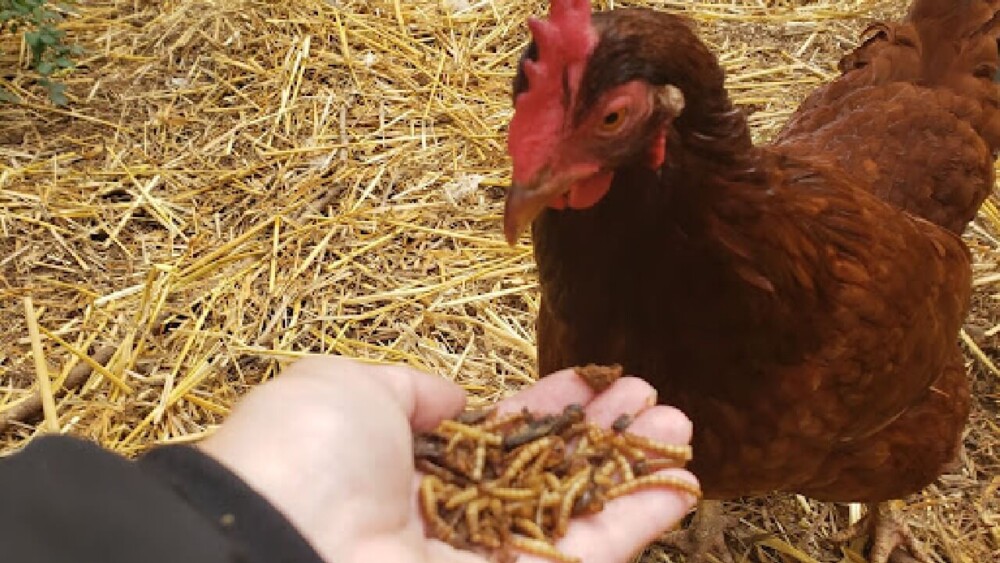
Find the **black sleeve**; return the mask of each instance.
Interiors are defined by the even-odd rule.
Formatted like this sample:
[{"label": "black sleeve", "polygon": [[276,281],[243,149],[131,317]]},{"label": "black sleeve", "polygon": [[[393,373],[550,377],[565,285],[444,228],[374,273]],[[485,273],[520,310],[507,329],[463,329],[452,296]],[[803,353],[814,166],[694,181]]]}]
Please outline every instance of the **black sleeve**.
[{"label": "black sleeve", "polygon": [[196,449],[184,446],[170,446],[153,450],[133,463],[88,442],[67,436],[38,437],[21,452],[0,460],[0,560],[24,563],[323,563],[317,553],[273,506],[224,467]]}]

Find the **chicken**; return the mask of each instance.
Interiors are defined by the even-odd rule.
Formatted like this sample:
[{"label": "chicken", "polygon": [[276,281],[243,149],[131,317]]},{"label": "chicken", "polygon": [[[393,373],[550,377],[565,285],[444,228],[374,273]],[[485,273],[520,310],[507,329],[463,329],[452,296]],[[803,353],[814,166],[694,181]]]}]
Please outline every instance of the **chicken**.
[{"label": "chicken", "polygon": [[[682,17],[643,8],[592,13],[586,0],[553,0],[548,20],[529,20],[532,37],[513,84],[515,111],[507,136],[513,169],[504,215],[505,234],[512,245],[530,223],[542,297],[537,321],[538,371],[542,374],[577,365],[618,363],[656,385],[661,401],[681,408],[694,422],[694,471],[709,502],[780,491],[801,493],[819,500],[868,503],[873,533],[872,561],[883,563],[897,546],[923,554],[884,502],[917,492],[937,478],[957,452],[969,409],[969,388],[957,337],[970,303],[970,255],[959,235],[993,188],[995,159],[1000,140],[997,37],[1000,0],[916,0],[904,22],[872,26],[864,43],[841,61],[842,76],[811,94],[772,144],[754,146],[744,114],[730,101],[719,62]],[[705,534],[695,534],[697,553],[705,549]],[[719,509],[706,504],[698,513]]]}]

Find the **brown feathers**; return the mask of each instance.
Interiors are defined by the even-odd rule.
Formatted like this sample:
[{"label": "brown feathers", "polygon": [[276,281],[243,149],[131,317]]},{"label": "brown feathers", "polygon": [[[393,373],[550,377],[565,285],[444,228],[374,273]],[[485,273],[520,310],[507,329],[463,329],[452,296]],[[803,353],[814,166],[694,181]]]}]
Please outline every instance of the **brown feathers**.
[{"label": "brown feathers", "polygon": [[1000,145],[997,84],[991,79],[998,65],[995,17],[997,2],[917,1],[907,21],[873,26],[862,45],[842,60],[843,75],[808,98],[772,146],[751,147],[744,116],[730,103],[716,59],[676,16],[644,10],[617,10],[594,18],[601,37],[580,86],[584,103],[624,79],[674,85],[683,92],[686,108],[670,125],[663,168],[654,172],[639,166],[617,166],[610,192],[592,209],[542,212],[532,228],[543,297],[538,322],[540,374],[575,365],[616,363],[656,385],[661,401],[681,407],[695,422],[693,469],[710,499],[776,491],[794,491],[833,501],[879,501],[912,493],[932,481],[954,454],[968,410],[968,392],[956,339],[971,295],[969,253],[958,236],[992,188],[994,156]]}]

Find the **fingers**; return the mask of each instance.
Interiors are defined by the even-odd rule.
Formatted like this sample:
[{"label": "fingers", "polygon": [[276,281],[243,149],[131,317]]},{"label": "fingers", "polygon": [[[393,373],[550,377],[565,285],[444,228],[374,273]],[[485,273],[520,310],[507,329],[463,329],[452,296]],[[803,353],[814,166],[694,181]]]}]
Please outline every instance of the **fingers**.
[{"label": "fingers", "polygon": [[565,369],[542,378],[534,385],[500,402],[497,406],[498,414],[516,413],[526,408],[534,413],[543,414],[556,414],[562,412],[567,405],[578,404],[585,406],[589,418],[598,424],[607,427],[621,414],[635,415],[656,402],[656,390],[646,382],[636,377],[622,377],[598,396],[572,369]]},{"label": "fingers", "polygon": [[673,407],[662,405],[657,405],[642,412],[632,423],[628,428],[628,432],[645,436],[658,441],[670,444],[687,444],[691,441],[693,427],[689,418],[681,411]]},{"label": "fingers", "polygon": [[498,415],[516,413],[526,408],[535,413],[542,414],[553,414],[560,413],[568,404],[575,404],[586,405],[593,399],[595,394],[585,382],[577,375],[573,369],[566,369],[554,373],[540,379],[537,383],[498,403],[497,408]]},{"label": "fingers", "polygon": [[[688,443],[691,438],[691,423],[683,413],[671,407],[654,405],[657,397],[655,389],[642,379],[623,376],[598,396],[571,368],[543,378],[536,384],[499,403],[497,408],[501,414],[521,411],[522,407],[538,413],[558,413],[572,403],[585,405],[588,418],[601,426],[608,427],[623,413],[636,417],[628,431],[669,443]],[[335,356],[311,356],[289,365],[281,379],[305,376],[321,378],[346,393],[359,392],[355,384],[362,380],[376,382],[386,389],[400,405],[413,427],[418,430],[430,430],[443,419],[456,416],[465,407],[465,394],[461,387],[445,379],[403,366],[370,364]]]},{"label": "fingers", "polygon": [[526,408],[535,413],[546,414],[560,413],[569,404],[584,404],[588,419],[601,426],[608,427],[622,414],[637,417],[629,428],[630,431],[673,443],[688,443],[691,435],[691,422],[679,411],[671,407],[656,406],[657,392],[648,382],[635,377],[622,377],[604,391],[598,395],[571,369],[556,372],[541,379],[534,385],[500,402],[497,407],[499,414],[514,413]]},{"label": "fingers", "polygon": [[684,414],[675,408],[656,404],[657,392],[648,382],[635,377],[624,377],[619,379],[598,396],[570,369],[560,371],[543,378],[533,386],[518,393],[499,403],[497,409],[499,414],[515,413],[527,407],[532,412],[544,414],[559,413],[568,405],[574,403],[584,405],[589,420],[601,426],[608,427],[621,415],[626,414],[636,418],[628,428],[631,432],[669,443],[686,444],[691,440],[692,424]]},{"label": "fingers", "polygon": [[598,425],[607,428],[621,415],[635,416],[655,404],[657,396],[656,390],[649,383],[634,377],[624,377],[617,380],[607,389],[592,400],[585,408],[589,420]]}]

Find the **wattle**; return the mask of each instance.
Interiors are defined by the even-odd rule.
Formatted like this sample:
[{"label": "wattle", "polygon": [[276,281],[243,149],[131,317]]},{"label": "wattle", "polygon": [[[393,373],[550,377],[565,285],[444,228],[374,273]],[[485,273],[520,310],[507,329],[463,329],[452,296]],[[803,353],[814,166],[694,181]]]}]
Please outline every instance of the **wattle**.
[{"label": "wattle", "polygon": [[613,172],[601,172],[576,183],[570,190],[566,199],[562,203],[573,209],[585,209],[597,204],[607,193],[611,186],[613,178]]}]

